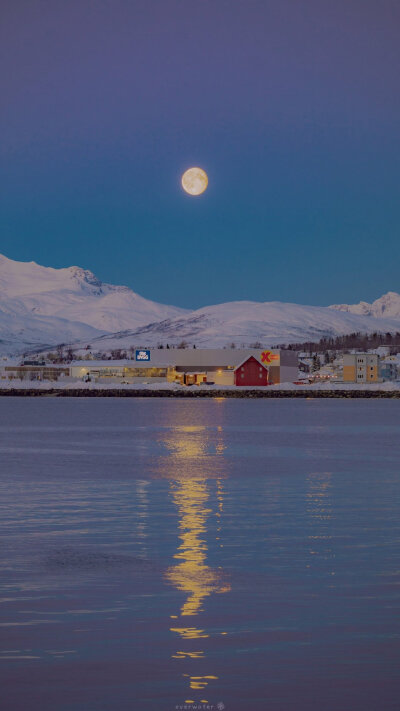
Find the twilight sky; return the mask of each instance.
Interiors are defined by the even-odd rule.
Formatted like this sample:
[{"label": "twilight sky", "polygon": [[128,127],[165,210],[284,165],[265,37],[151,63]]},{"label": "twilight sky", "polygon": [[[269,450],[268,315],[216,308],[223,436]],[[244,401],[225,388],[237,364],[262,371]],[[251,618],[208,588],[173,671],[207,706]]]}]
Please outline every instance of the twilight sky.
[{"label": "twilight sky", "polygon": [[[106,282],[126,284],[147,298],[191,308],[236,299],[292,301],[311,305],[372,300],[388,290],[400,290],[399,264],[400,202],[400,2],[396,0],[3,0],[0,27],[1,95],[0,130],[0,251],[10,258],[58,267],[76,264],[90,269]],[[193,164],[203,167],[209,175],[209,189],[199,198],[188,197],[180,187],[180,174]]]}]

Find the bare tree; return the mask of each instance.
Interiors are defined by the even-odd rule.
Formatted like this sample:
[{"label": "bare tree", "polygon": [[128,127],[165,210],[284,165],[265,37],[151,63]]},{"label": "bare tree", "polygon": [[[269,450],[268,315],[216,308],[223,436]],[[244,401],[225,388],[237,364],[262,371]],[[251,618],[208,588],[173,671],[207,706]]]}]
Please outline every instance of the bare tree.
[{"label": "bare tree", "polygon": [[64,360],[64,353],[63,348],[64,344],[59,344],[61,345],[58,345],[56,350],[57,356],[57,362],[62,363]]}]

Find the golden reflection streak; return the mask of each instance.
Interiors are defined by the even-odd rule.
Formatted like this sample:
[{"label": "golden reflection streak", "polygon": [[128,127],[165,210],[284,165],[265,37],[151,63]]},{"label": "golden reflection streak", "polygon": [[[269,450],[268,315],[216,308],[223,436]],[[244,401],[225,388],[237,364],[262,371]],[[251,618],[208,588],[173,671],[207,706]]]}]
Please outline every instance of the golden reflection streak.
[{"label": "golden reflection streak", "polygon": [[[177,484],[173,483],[173,500],[178,509],[180,518],[179,524],[180,538],[181,542],[174,557],[182,562],[177,565],[169,568],[166,573],[167,578],[177,589],[187,593],[187,598],[181,609],[181,616],[196,615],[203,609],[202,604],[205,597],[209,596],[212,592],[221,593],[229,591],[230,587],[220,583],[220,572],[211,569],[206,563],[207,543],[203,536],[206,532],[206,520],[212,510],[206,506],[209,498],[209,493],[206,481],[197,479],[185,479]],[[185,628],[181,628],[181,635],[186,636]],[[209,635],[201,634],[204,630],[199,630],[199,636],[203,637]],[[180,631],[177,627],[173,631]]]},{"label": "golden reflection streak", "polygon": [[[166,579],[177,589],[186,593],[186,599],[180,609],[180,617],[199,616],[204,609],[204,600],[213,593],[227,593],[231,586],[222,580],[222,569],[215,570],[206,564],[208,548],[206,537],[208,521],[213,512],[210,502],[210,491],[206,474],[199,475],[199,462],[207,455],[208,429],[204,427],[194,427],[186,426],[177,428],[164,442],[169,450],[168,464],[169,474],[173,469],[174,479],[170,484],[173,503],[177,509],[179,517],[178,531],[180,543],[174,556],[178,563],[168,568],[165,574]],[[169,627],[171,631],[178,634],[182,640],[202,640],[210,636],[206,630],[196,626],[190,626],[186,625]],[[221,531],[221,516],[223,509],[223,487],[222,482],[219,477],[216,481],[216,504],[217,530]],[[189,676],[190,690],[202,690],[208,685],[210,680],[217,680],[217,676],[209,674],[204,676]],[[171,656],[176,659],[205,659],[205,651],[201,650],[178,651]],[[215,447],[215,455],[222,456],[225,450],[222,427],[218,427],[218,435]],[[189,475],[193,469],[197,473],[193,476]],[[177,615],[171,615],[172,619],[177,619]]]}]

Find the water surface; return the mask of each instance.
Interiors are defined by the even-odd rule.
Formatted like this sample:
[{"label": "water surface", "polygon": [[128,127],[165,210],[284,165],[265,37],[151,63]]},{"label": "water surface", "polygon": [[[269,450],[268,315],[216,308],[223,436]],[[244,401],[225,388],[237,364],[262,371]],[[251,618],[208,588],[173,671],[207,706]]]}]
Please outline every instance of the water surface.
[{"label": "water surface", "polygon": [[229,710],[266,709],[270,711],[373,711],[399,708],[400,506],[400,402],[393,400],[238,400],[1,398],[0,403],[0,668],[2,709],[20,711],[159,711],[195,706]]}]

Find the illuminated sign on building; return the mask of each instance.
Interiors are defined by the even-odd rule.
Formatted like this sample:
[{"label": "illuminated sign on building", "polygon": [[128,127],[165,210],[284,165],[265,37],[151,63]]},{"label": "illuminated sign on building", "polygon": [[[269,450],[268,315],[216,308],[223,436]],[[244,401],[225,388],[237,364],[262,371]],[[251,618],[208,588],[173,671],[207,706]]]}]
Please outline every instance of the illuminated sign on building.
[{"label": "illuminated sign on building", "polygon": [[279,355],[275,354],[274,354],[270,351],[263,351],[261,355],[261,362],[269,364],[273,361],[275,361],[279,360]]},{"label": "illuminated sign on building", "polygon": [[135,360],[138,361],[145,361],[149,362],[151,359],[151,355],[150,350],[136,350],[135,355]]}]

